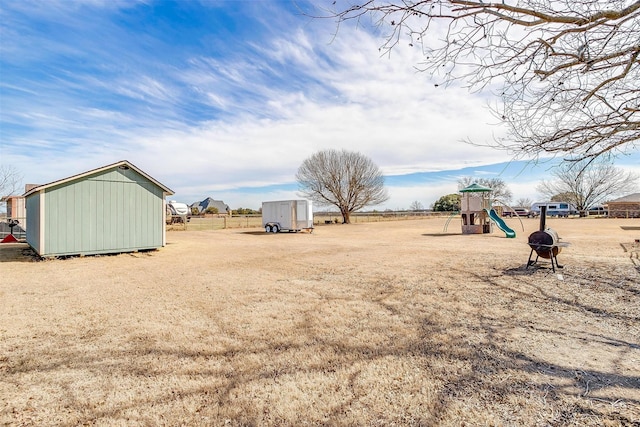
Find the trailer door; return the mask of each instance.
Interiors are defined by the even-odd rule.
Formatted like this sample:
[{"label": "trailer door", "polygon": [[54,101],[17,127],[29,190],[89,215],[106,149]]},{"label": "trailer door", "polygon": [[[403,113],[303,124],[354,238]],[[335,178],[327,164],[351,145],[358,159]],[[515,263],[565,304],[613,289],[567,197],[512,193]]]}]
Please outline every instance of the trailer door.
[{"label": "trailer door", "polygon": [[279,203],[278,216],[278,221],[283,228],[289,230],[294,228],[294,225],[292,223],[294,218],[293,211],[293,205],[289,202],[283,202]]},{"label": "trailer door", "polygon": [[297,222],[297,228],[313,228],[313,220],[312,205],[310,201],[304,200],[300,200],[296,202],[297,206],[297,214],[296,218]]}]

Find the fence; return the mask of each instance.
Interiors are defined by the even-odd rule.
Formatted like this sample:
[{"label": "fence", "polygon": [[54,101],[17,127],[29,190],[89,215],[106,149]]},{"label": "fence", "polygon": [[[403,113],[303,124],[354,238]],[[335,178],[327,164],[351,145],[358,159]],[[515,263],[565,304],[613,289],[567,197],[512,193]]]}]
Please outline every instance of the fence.
[{"label": "fence", "polygon": [[178,223],[167,225],[167,230],[187,230],[191,231],[196,230],[212,230],[230,228],[249,228],[262,227],[262,220],[261,215],[244,215],[240,216],[218,215],[206,215],[204,216],[197,216],[191,217],[187,223]]},{"label": "fence", "polygon": [[[210,230],[238,228],[262,228],[262,217],[259,215],[242,215],[238,216],[218,215],[193,216],[186,224],[180,223],[167,225],[167,230]],[[452,214],[449,212],[416,212],[399,211],[391,212],[352,213],[350,217],[351,223],[360,223],[390,221],[396,221],[436,217],[447,217]],[[329,224],[338,224],[342,222],[342,217],[339,213],[329,212],[322,212],[318,213],[314,213],[314,225]]]},{"label": "fence", "polygon": [[[185,224],[180,223],[167,225],[167,230],[187,230],[191,231],[206,230],[253,228],[262,228],[262,215],[242,215],[238,216],[216,215],[194,216]],[[352,213],[350,217],[351,223],[359,223],[395,221],[453,216],[451,212],[430,212],[389,211],[381,212]],[[342,216],[336,212],[320,212],[314,214],[314,225],[337,224],[342,223]],[[609,217],[626,218],[640,218],[640,210],[621,210],[610,213]],[[18,239],[26,239],[26,234],[23,228],[26,223],[26,218],[19,218],[21,227],[14,227],[13,234]],[[11,232],[6,218],[0,218],[0,240]]]},{"label": "fence", "polygon": [[610,209],[608,216],[612,218],[640,218],[640,210],[634,209]]},{"label": "fence", "polygon": [[[26,239],[26,233],[24,228],[26,223],[26,218],[19,217],[13,218],[8,218],[3,215],[0,219],[0,240],[4,238],[9,234],[13,234],[16,239],[21,240]],[[10,227],[10,222],[16,220],[19,222],[14,227]]]}]

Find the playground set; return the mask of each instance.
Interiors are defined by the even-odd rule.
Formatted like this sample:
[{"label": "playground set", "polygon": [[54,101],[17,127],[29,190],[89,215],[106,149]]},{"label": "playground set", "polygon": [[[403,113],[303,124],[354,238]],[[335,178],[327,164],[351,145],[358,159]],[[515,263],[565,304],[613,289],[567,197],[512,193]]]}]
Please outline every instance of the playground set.
[{"label": "playground set", "polygon": [[[451,215],[445,224],[444,231],[446,231],[449,223],[454,216],[460,214],[461,218],[462,234],[483,234],[492,233],[494,224],[509,238],[516,238],[516,232],[509,227],[493,207],[492,189],[474,183],[460,190],[461,196],[460,202],[461,206],[460,212],[456,212]],[[555,230],[546,227],[547,206],[541,206],[540,213],[540,228],[529,236],[528,241],[530,249],[529,257],[527,261],[526,268],[536,264],[540,258],[546,259],[551,262],[552,269],[555,273],[557,268],[564,268],[558,263],[557,254],[570,243],[560,242],[560,238]],[[498,201],[507,208],[514,211],[510,206]],[[524,226],[518,215],[517,217],[521,224],[524,232]],[[532,258],[535,252],[535,259]]]},{"label": "playground set", "polygon": [[[492,189],[474,183],[460,190],[461,196],[461,209],[459,213],[461,217],[462,234],[487,234],[492,233],[494,224],[502,231],[504,232],[507,238],[516,238],[516,232],[508,226],[493,207]],[[445,225],[445,232],[450,221],[459,212],[455,212],[449,219]],[[519,217],[523,229],[525,228]]]}]

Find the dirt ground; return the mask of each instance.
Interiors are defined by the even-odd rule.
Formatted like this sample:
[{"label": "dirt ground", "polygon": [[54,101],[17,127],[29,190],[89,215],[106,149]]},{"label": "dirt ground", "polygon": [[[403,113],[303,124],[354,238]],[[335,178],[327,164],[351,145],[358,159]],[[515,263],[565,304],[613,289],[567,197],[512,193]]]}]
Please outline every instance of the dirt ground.
[{"label": "dirt ground", "polygon": [[474,425],[517,426],[640,426],[640,264],[638,260],[640,221],[597,218],[548,219],[546,223],[570,244],[557,256],[564,268],[554,273],[546,259],[527,269],[528,235],[539,228],[538,219],[507,220],[518,236],[508,240],[499,229],[488,235],[461,235],[459,220],[453,220],[444,233],[445,219],[427,219],[363,224],[318,226],[313,233],[267,234],[260,229],[167,232],[168,245],[158,251],[37,261],[25,244],[0,244],[0,424],[13,426],[50,425],[226,425],[451,426]]}]

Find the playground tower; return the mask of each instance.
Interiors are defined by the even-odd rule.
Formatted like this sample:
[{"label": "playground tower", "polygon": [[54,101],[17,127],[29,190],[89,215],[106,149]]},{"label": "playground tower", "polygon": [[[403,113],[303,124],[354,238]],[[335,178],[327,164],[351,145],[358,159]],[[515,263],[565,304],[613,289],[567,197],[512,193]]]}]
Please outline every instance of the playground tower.
[{"label": "playground tower", "polygon": [[460,190],[461,196],[461,207],[462,229],[462,234],[479,234],[492,233],[492,223],[488,213],[491,208],[491,195],[492,189],[474,183]]}]

